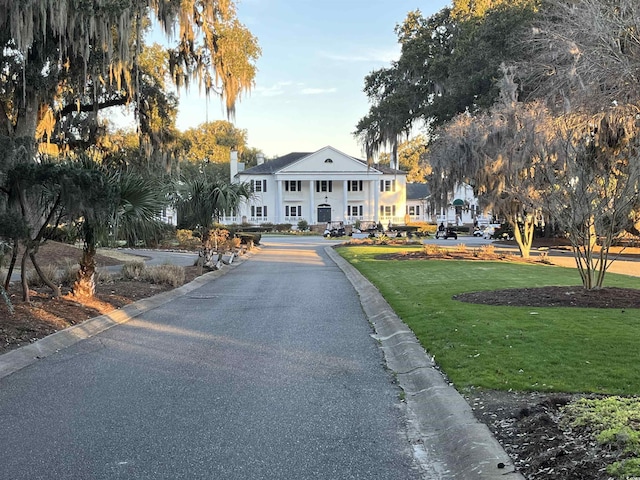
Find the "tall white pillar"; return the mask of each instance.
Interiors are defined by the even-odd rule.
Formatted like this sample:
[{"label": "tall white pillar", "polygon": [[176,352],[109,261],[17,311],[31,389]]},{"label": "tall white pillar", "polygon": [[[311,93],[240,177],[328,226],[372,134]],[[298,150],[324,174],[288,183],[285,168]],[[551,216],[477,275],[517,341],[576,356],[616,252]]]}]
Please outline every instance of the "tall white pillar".
[{"label": "tall white pillar", "polygon": [[380,191],[379,180],[372,180],[372,186],[374,198],[374,202],[373,203],[374,207],[373,218],[376,223],[380,221],[379,213],[380,205]]},{"label": "tall white pillar", "polygon": [[314,182],[313,180],[309,180],[309,225],[313,225],[316,223],[315,212],[314,188]]},{"label": "tall white pillar", "polygon": [[283,203],[283,180],[276,180],[276,199],[275,212],[276,214],[275,223],[284,223],[283,208],[284,210]]},{"label": "tall white pillar", "polygon": [[342,215],[343,221],[346,221],[348,213],[348,181],[344,179],[343,184],[343,210]]}]

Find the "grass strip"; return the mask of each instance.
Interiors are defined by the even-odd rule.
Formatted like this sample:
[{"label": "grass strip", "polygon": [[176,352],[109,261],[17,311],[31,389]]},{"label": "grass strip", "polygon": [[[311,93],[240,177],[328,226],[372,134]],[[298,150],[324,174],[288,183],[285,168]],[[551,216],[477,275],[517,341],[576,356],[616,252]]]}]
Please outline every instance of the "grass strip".
[{"label": "grass strip", "polygon": [[[379,255],[421,248],[401,246],[354,246],[338,248],[339,253],[375,285],[399,316],[415,333],[421,343],[459,390],[474,387],[503,390],[594,393],[618,395],[640,395],[640,377],[636,374],[640,359],[640,309],[599,309],[579,308],[492,306],[464,303],[452,299],[453,295],[465,292],[511,288],[573,285],[582,289],[579,275],[575,269],[551,266],[493,261],[429,260],[379,260]],[[605,286],[640,288],[640,278],[607,273]]]}]

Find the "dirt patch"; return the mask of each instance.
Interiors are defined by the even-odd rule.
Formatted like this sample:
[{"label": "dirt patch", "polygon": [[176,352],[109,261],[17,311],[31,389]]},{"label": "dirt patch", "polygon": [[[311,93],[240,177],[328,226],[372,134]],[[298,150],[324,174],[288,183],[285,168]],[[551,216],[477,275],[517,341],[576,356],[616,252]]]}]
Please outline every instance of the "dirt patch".
[{"label": "dirt patch", "polygon": [[607,287],[599,289],[587,290],[579,286],[550,286],[548,287],[511,289],[488,291],[469,292],[453,296],[454,299],[465,302],[489,305],[545,307],[570,307],[593,308],[615,308],[619,309],[632,308],[640,308],[640,290],[614,287]]},{"label": "dirt patch", "polygon": [[582,397],[581,395],[572,395],[478,390],[464,395],[478,420],[485,423],[511,458],[515,467],[519,471],[529,480],[603,480],[611,478],[606,472],[606,467],[616,461],[624,459],[626,454],[623,450],[602,446],[595,441],[592,433],[586,428],[563,428],[561,423],[563,406]]}]

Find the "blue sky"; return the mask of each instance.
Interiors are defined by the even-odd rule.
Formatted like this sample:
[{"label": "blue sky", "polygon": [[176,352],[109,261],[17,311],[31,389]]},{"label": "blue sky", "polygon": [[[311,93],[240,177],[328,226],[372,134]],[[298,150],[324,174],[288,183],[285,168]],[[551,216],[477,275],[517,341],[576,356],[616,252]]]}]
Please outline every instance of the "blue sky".
[{"label": "blue sky", "polygon": [[[363,92],[364,78],[370,71],[389,66],[391,61],[398,58],[400,49],[393,28],[403,21],[409,11],[419,9],[426,17],[451,4],[444,0],[238,0],[238,18],[257,37],[263,53],[259,60],[255,88],[237,104],[235,126],[248,131],[248,146],[260,149],[269,157],[283,155],[295,151],[314,151],[329,144],[347,154],[364,158],[363,150],[352,134],[358,121],[369,111],[368,99]],[[181,94],[177,126],[181,131],[203,122],[226,119],[223,106],[217,97],[207,101],[195,91]]]}]

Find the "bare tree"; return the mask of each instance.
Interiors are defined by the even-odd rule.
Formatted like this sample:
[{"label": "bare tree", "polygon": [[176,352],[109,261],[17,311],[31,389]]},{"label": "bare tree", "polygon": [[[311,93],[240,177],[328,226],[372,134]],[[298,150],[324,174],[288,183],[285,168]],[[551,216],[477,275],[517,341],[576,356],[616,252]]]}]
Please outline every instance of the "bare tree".
[{"label": "bare tree", "polygon": [[475,193],[485,209],[506,220],[512,228],[522,257],[529,257],[533,239],[534,228],[540,219],[534,200],[538,194],[530,167],[530,153],[538,112],[537,105],[527,105],[517,102],[517,93],[512,72],[505,69],[500,101],[487,113],[474,115],[468,114],[459,115],[437,132],[437,138],[429,150],[429,160],[433,168],[432,183],[435,198],[442,197],[458,183],[463,182],[473,185]]},{"label": "bare tree", "polygon": [[537,206],[551,218],[567,233],[584,287],[589,289],[602,287],[606,271],[613,260],[609,254],[610,247],[617,238],[638,220],[640,204],[640,151],[640,125],[637,118],[637,109],[628,107],[616,107],[594,115],[587,115],[579,113],[554,117],[548,116],[546,122],[539,125],[532,154],[532,164],[540,193],[537,197]]},{"label": "bare tree", "polygon": [[640,3],[635,0],[577,0],[570,2],[563,0],[550,0],[539,17],[540,21],[526,41],[533,53],[525,64],[520,65],[520,76],[533,97],[547,99],[550,106],[566,111],[578,109],[593,109],[636,102],[640,93],[637,87],[640,81]]},{"label": "bare tree", "polygon": [[640,209],[638,189],[640,162],[638,151],[640,128],[637,103],[640,98],[640,4],[634,0],[577,0],[572,2],[550,0],[529,42],[534,54],[526,64],[520,65],[520,76],[534,96],[546,103],[538,107],[546,114],[540,120],[534,140],[532,159],[542,195],[538,204],[568,234],[585,288],[600,288],[610,261],[609,246],[623,232],[637,231]]}]

